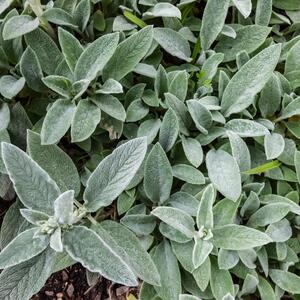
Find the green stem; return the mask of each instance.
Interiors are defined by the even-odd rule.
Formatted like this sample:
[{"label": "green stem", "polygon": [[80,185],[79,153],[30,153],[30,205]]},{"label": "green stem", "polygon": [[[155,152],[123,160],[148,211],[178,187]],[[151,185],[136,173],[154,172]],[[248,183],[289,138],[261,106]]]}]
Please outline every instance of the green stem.
[{"label": "green stem", "polygon": [[[93,224],[96,225],[99,223],[89,214],[87,216],[86,214],[86,218]],[[83,208],[84,207],[80,202],[75,199],[74,200],[75,205],[79,208]]]}]

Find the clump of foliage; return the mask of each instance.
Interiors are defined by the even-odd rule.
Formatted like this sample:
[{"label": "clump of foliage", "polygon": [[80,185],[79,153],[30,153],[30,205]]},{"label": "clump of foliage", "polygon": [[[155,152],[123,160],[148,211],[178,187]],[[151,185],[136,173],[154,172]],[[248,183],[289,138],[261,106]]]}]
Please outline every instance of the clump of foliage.
[{"label": "clump of foliage", "polygon": [[300,213],[299,201],[300,157],[298,146],[300,135],[300,26],[300,0],[169,0],[61,0],[51,1],[29,0],[0,0],[1,25],[0,30],[0,134],[1,146],[0,169],[0,196],[6,201],[16,200],[7,211],[2,222],[0,238],[0,299],[26,300],[41,289],[50,275],[77,262],[86,267],[88,279],[100,276],[124,285],[137,286],[141,279],[140,300],[246,299],[253,296],[265,300],[276,300],[286,295],[299,300],[300,289],[299,264],[300,243],[299,239]]}]

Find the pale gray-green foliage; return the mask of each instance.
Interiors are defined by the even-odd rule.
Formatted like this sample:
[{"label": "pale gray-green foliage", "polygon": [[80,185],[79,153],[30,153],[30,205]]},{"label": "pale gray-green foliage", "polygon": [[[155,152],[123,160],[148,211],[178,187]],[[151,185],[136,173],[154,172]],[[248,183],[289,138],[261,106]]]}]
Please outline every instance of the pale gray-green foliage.
[{"label": "pale gray-green foliage", "polygon": [[222,109],[226,116],[239,112],[248,107],[254,100],[254,96],[259,92],[260,92],[271,76],[278,62],[281,49],[280,45],[274,45],[265,49],[255,56],[238,71],[233,77],[225,89],[222,99]]},{"label": "pale gray-green foliage", "polygon": [[206,163],[209,177],[212,182],[218,191],[228,198],[234,201],[237,201],[241,194],[241,177],[238,165],[236,159],[226,152],[222,150],[211,150],[207,155],[206,159]]},{"label": "pale gray-green foliage", "polygon": [[300,225],[299,190],[300,174],[299,77],[299,18],[300,0],[212,0],[136,1],[60,0],[41,5],[36,0],[22,1],[0,0],[0,142],[0,183],[1,207],[10,207],[3,218],[0,234],[0,266],[7,267],[0,274],[0,298],[8,300],[27,300],[41,289],[50,275],[78,262],[87,268],[88,284],[95,284],[100,276],[124,285],[137,285],[142,281],[138,300],[245,299],[254,296],[263,300],[274,300],[300,294],[298,272],[300,245],[298,239]]},{"label": "pale gray-green foliage", "polygon": [[93,172],[88,180],[86,189],[84,195],[84,199],[86,203],[86,206],[89,211],[95,211],[101,207],[109,206],[113,200],[125,189],[139,168],[145,156],[146,152],[147,143],[145,138],[137,138],[126,143],[117,148],[112,154],[108,156],[102,161],[94,172]]}]

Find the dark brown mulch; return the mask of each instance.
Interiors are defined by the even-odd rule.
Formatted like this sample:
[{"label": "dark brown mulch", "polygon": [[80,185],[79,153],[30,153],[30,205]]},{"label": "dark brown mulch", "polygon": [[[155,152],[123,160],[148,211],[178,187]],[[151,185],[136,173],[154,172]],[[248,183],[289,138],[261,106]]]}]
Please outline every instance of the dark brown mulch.
[{"label": "dark brown mulch", "polygon": [[137,296],[137,289],[121,286],[113,283],[101,277],[96,284],[90,287],[87,282],[85,269],[79,264],[76,264],[60,272],[54,274],[49,278],[44,287],[38,294],[32,297],[32,300],[106,300],[126,300],[128,295],[131,294]]}]

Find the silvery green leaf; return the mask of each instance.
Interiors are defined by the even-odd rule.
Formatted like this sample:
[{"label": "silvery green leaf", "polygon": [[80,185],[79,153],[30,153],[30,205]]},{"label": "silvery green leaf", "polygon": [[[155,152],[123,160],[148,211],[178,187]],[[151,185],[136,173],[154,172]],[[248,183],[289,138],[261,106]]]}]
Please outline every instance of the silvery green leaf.
[{"label": "silvery green leaf", "polygon": [[205,183],[205,179],[204,176],[199,170],[192,166],[184,164],[177,164],[172,167],[172,172],[174,177],[186,182],[192,184],[200,185]]},{"label": "silvery green leaf", "polygon": [[212,80],[214,77],[216,75],[219,64],[223,61],[224,57],[224,54],[222,53],[215,53],[206,59],[202,67],[201,71],[203,74],[203,76],[201,76],[200,83],[204,82],[207,80]]},{"label": "silvery green leaf", "polygon": [[116,50],[119,39],[118,33],[113,33],[102,36],[97,39],[86,48],[84,50],[78,59],[75,68],[74,72],[75,80],[87,79],[87,80],[91,81],[97,76],[98,72],[102,71],[105,66],[110,59],[112,57]]},{"label": "silvery green leaf", "polygon": [[84,49],[83,48],[78,40],[72,34],[65,30],[61,27],[58,28],[58,33],[59,43],[62,49],[62,52],[65,59],[71,71],[74,71],[75,69],[76,64]]},{"label": "silvery green leaf", "polygon": [[296,213],[294,214],[300,215],[300,209],[298,204],[297,204],[293,201],[285,197],[274,194],[267,194],[269,195],[264,195],[260,196],[260,199],[261,203],[265,204],[274,203],[286,203],[290,205],[290,208],[291,212]]},{"label": "silvery green leaf", "polygon": [[252,8],[252,4],[251,0],[233,0],[233,3],[239,11],[243,16],[244,18],[248,18],[251,13]]},{"label": "silvery green leaf", "polygon": [[274,291],[271,285],[266,279],[261,276],[258,277],[259,281],[258,286],[257,286],[260,296],[262,300],[275,300],[276,298]]},{"label": "silvery green leaf", "polygon": [[12,4],[13,0],[1,0],[0,3],[0,14],[1,14]]},{"label": "silvery green leaf", "polygon": [[244,203],[240,211],[241,216],[248,215],[251,213],[255,212],[259,207],[260,205],[260,201],[258,196],[256,192],[251,191],[248,197]]},{"label": "silvery green leaf", "polygon": [[211,273],[211,261],[209,255],[207,258],[201,266],[192,272],[194,278],[197,284],[201,291],[205,291],[207,288],[209,284]]},{"label": "silvery green leaf", "polygon": [[116,119],[124,122],[126,118],[126,112],[121,102],[115,97],[111,95],[107,95],[103,94],[105,95],[95,95],[92,99],[92,100],[102,111]]},{"label": "silvery green leaf", "polygon": [[192,216],[196,216],[199,204],[199,201],[193,196],[185,192],[183,192],[179,191],[174,194],[172,194],[168,202],[168,205],[182,210]]},{"label": "silvery green leaf", "polygon": [[29,299],[35,294],[39,292],[45,284],[47,279],[49,278],[52,272],[55,261],[55,255],[54,251],[48,250],[38,256],[31,259],[19,265],[6,269],[1,272],[0,279],[0,298],[4,300],[20,300]]},{"label": "silvery green leaf", "polygon": [[53,211],[53,204],[59,193],[59,189],[56,184],[43,169],[24,152],[12,144],[2,143],[2,147],[3,159],[8,173],[14,185],[14,187],[22,203],[27,207],[31,209],[40,211],[51,214]]},{"label": "silvery green leaf", "polygon": [[264,136],[268,134],[269,134],[269,132],[267,128],[259,123],[258,122],[246,119],[233,119],[226,123],[225,127],[229,130],[234,132],[240,136],[243,137],[253,137]]},{"label": "silvery green leaf", "polygon": [[147,89],[142,96],[142,99],[148,106],[153,107],[158,107],[159,105],[159,99],[155,91],[148,89]]},{"label": "silvery green leaf", "polygon": [[42,126],[41,133],[41,139],[42,145],[48,145],[57,143],[67,132],[71,124],[76,108],[75,104],[67,100],[57,100],[52,105],[48,111],[46,115]]},{"label": "silvery green leaf", "polygon": [[256,50],[260,46],[261,46],[269,34],[272,28],[262,26],[254,25],[249,25],[240,28],[236,30],[236,38],[234,39],[226,36],[222,36],[219,41],[215,48],[215,52],[220,52],[224,54],[224,58],[223,62],[227,62],[235,60],[238,53],[242,51],[246,51],[246,53],[250,54]]},{"label": "silvery green leaf", "polygon": [[216,247],[229,250],[243,250],[252,248],[264,245],[273,241],[264,233],[254,229],[245,226],[232,224],[233,225],[227,225],[218,227],[213,230],[213,242]]},{"label": "silvery green leaf", "polygon": [[234,39],[236,38],[236,31],[230,26],[225,24],[221,32],[221,34]]},{"label": "silvery green leaf", "polygon": [[300,183],[300,151],[295,151],[294,158],[294,162],[297,175],[298,182]]},{"label": "silvery green leaf", "polygon": [[128,107],[127,110],[126,115],[126,121],[129,122],[135,122],[140,120],[144,118],[149,112],[149,107],[145,105],[141,99],[137,99],[133,101],[132,101]]},{"label": "silvery green leaf", "polygon": [[286,75],[294,71],[298,70],[299,64],[299,52],[300,42],[298,41],[288,52],[287,54],[284,73]]},{"label": "silvery green leaf", "polygon": [[5,75],[0,78],[0,93],[4,98],[11,99],[15,97],[23,88],[25,84],[25,81],[24,77],[17,79],[14,77],[10,75]]},{"label": "silvery green leaf", "polygon": [[296,147],[296,143],[291,139],[285,138],[285,146],[284,150],[278,158],[278,160],[282,162],[287,165],[294,166],[294,156],[296,151],[297,151]]},{"label": "silvery green leaf", "polygon": [[21,233],[16,237],[3,249],[0,254],[0,268],[2,269],[17,265],[32,258],[36,256],[46,249],[49,243],[49,238],[46,236],[33,237],[39,229],[36,226],[35,228],[29,229]]},{"label": "silvery green leaf", "polygon": [[224,296],[228,294],[229,293],[234,296],[234,287],[232,279],[230,274],[229,271],[225,270],[220,270],[218,267],[216,260],[215,259],[211,261],[211,274],[210,283],[213,295],[214,296],[216,300],[222,300]]},{"label": "silvery green leaf", "polygon": [[100,89],[96,91],[96,93],[103,94],[116,94],[123,93],[123,88],[121,84],[117,81],[114,79],[110,78],[106,80]]},{"label": "silvery green leaf", "polygon": [[190,58],[191,54],[190,46],[189,45],[188,41],[183,38],[181,34],[169,28],[154,28],[154,38],[164,50],[173,56],[174,56],[185,61],[189,62],[193,59]]},{"label": "silvery green leaf", "polygon": [[242,286],[242,290],[241,290],[239,295],[241,296],[243,295],[247,295],[255,293],[257,286],[259,282],[259,281],[256,276],[249,274],[247,274]]},{"label": "silvery green leaf", "polygon": [[61,149],[56,145],[41,145],[41,140],[40,135],[29,130],[27,132],[27,150],[31,158],[37,162],[49,175],[57,184],[61,191],[66,191],[71,189],[75,191],[75,195],[78,195],[80,188],[80,181],[78,173],[75,165],[70,157]]},{"label": "silvery green leaf", "polygon": [[174,111],[170,108],[169,108],[167,112],[165,114],[162,122],[160,127],[159,138],[159,142],[164,150],[167,152],[171,150],[175,143],[178,136],[179,130],[179,123],[176,115]]},{"label": "silvery green leaf", "polygon": [[54,7],[53,7],[45,10],[42,16],[45,19],[50,22],[54,24],[65,26],[74,27],[72,28],[77,28],[77,27],[71,14],[60,8]]},{"label": "silvery green leaf", "polygon": [[49,246],[55,251],[60,253],[63,252],[62,235],[61,229],[59,226],[58,229],[57,227],[53,233],[52,233],[50,237],[50,241]]},{"label": "silvery green leaf", "polygon": [[[128,31],[133,30],[138,27],[137,26],[137,25],[132,23],[125,17],[121,15],[119,15],[115,17],[113,23],[113,28],[112,28],[114,32],[119,31]],[[125,9],[124,13],[128,12]]]},{"label": "silvery green leaf", "polygon": [[18,234],[25,230],[29,228],[30,224],[23,218],[20,212],[20,210],[23,206],[18,199],[16,202],[11,205],[4,216],[1,227],[0,238],[0,249],[2,249],[8,245]]},{"label": "silvery green leaf", "polygon": [[178,243],[185,243],[191,241],[191,238],[187,237],[186,235],[182,233],[178,230],[173,227],[170,226],[165,223],[161,222],[159,226],[159,230],[162,235],[168,239],[172,241],[174,241]]},{"label": "silvery green leaf", "polygon": [[138,214],[134,214],[130,215],[125,215],[121,220],[121,224],[122,224],[131,230],[136,234],[140,236],[148,235],[152,233],[156,226],[155,217],[150,215]]},{"label": "silvery green leaf", "polygon": [[46,221],[49,219],[49,215],[46,214],[42,212],[29,209],[20,209],[20,213],[22,216],[24,218],[30,223],[38,226],[40,223],[40,221]]},{"label": "silvery green leaf", "polygon": [[15,16],[9,19],[4,25],[2,35],[4,40],[8,40],[16,38],[21,36],[34,30],[38,27],[40,22],[38,18],[35,18],[35,19],[28,15],[22,15],[18,16]]},{"label": "silvery green leaf", "polygon": [[208,50],[216,39],[222,30],[224,26],[230,1],[228,0],[209,0],[206,5],[204,10],[202,22],[201,29],[200,33],[201,45],[204,49],[204,50]]},{"label": "silvery green leaf", "polygon": [[271,76],[278,62],[281,50],[281,46],[278,44],[269,47],[260,52],[246,63],[232,78],[226,87],[221,101],[222,110],[225,114],[225,116],[240,112],[249,106],[254,100],[255,95],[260,92]]},{"label": "silvery green leaf", "polygon": [[295,99],[285,107],[282,111],[280,117],[276,120],[281,120],[286,119],[295,115],[299,115],[300,113],[300,97],[299,97]]},{"label": "silvery green leaf", "polygon": [[164,94],[168,92],[168,89],[169,85],[167,73],[165,69],[162,65],[159,65],[156,75],[156,76],[154,84],[154,89],[158,97],[162,98]]},{"label": "silvery green leaf", "polygon": [[160,285],[160,277],[158,273],[157,269],[150,256],[143,248],[140,242],[136,236],[132,232],[121,225],[119,223],[107,220],[101,223],[101,227],[105,229],[116,242],[126,253],[128,256],[129,264],[132,269],[138,277],[149,283],[153,285]]},{"label": "silvery green leaf", "polygon": [[188,110],[182,101],[180,100],[175,96],[169,93],[166,93],[165,96],[166,100],[166,104],[168,108],[172,108],[176,114],[177,115],[179,124],[180,132],[186,135],[190,134],[187,128],[188,128],[191,122],[191,118],[189,114]]},{"label": "silvery green leaf", "polygon": [[209,133],[208,132],[208,128],[212,125],[212,116],[209,110],[197,100],[188,100],[187,103],[188,109],[195,124],[195,125],[199,131],[205,134]]},{"label": "silvery green leaf", "polygon": [[272,0],[258,0],[257,3],[255,14],[255,23],[258,25],[264,26],[268,26],[271,18],[272,12]]},{"label": "silvery green leaf", "polygon": [[281,83],[279,77],[275,74],[273,73],[271,77],[262,90],[260,96],[258,103],[258,106],[261,112],[262,116],[267,117],[265,116],[270,116],[274,115],[277,110],[279,109],[281,101],[282,91],[283,93]]},{"label": "silvery green leaf", "polygon": [[181,284],[181,277],[179,268],[177,260],[174,254],[168,241],[165,240],[159,244],[155,250],[153,256],[154,263],[155,263],[161,278],[161,287],[155,286],[154,287],[160,298],[165,300],[169,300],[178,299],[179,295],[182,291]]},{"label": "silvery green leaf", "polygon": [[[243,172],[250,169],[251,167],[251,159],[249,150],[246,143],[244,141],[238,134],[232,131],[227,131],[227,135],[229,138],[232,154],[233,156],[236,160],[239,166],[240,172]],[[241,177],[243,181],[248,177],[247,175],[243,174],[242,173]]]},{"label": "silvery green leaf", "polygon": [[212,184],[209,184],[205,189],[202,194],[200,202],[198,207],[197,218],[197,227],[200,229],[202,227],[206,229],[212,229],[213,227],[213,212],[212,208],[216,197],[216,192]]},{"label": "silvery green leaf", "polygon": [[[128,265],[127,262],[122,259],[115,250],[110,247],[96,232],[83,226],[76,226],[64,233],[63,240],[64,247],[69,255],[75,260],[79,262],[90,271],[99,273],[106,278],[115,282],[130,286],[136,286],[138,283],[136,277],[131,269]],[[86,245],[90,245],[87,249]],[[98,252],[100,248],[102,252]],[[77,242],[73,243],[75,239]]]},{"label": "silvery green leaf", "polygon": [[144,281],[141,285],[140,291],[138,295],[140,300],[159,300],[156,292],[153,286],[145,282]]},{"label": "silvery green leaf", "polygon": [[218,253],[218,265],[220,269],[228,270],[234,268],[232,267],[236,266],[239,261],[239,256],[237,251],[222,249],[220,249]]},{"label": "silvery green leaf", "polygon": [[76,6],[74,12],[73,16],[77,25],[78,25],[82,32],[86,29],[90,17],[91,9],[91,4],[89,0],[80,0]]},{"label": "silvery green leaf", "polygon": [[195,239],[195,244],[193,250],[193,263],[195,268],[199,268],[205,261],[213,249],[213,244],[209,241],[198,238]]},{"label": "silvery green leaf", "polygon": [[44,78],[42,78],[42,81],[46,86],[54,91],[60,95],[66,98],[70,98],[70,93],[72,84],[70,80],[67,78],[63,76],[53,75],[51,75]]},{"label": "silvery green leaf", "polygon": [[72,142],[80,142],[85,140],[92,135],[100,121],[101,117],[101,110],[94,103],[87,99],[85,100],[80,100],[77,106],[72,120],[71,127],[71,136]]},{"label": "silvery green leaf", "polygon": [[146,161],[144,175],[144,189],[147,196],[155,203],[163,203],[169,198],[171,191],[173,180],[173,176],[172,169],[167,156],[162,148],[158,142],[154,146],[148,156]]},{"label": "silvery green leaf", "polygon": [[278,157],[284,151],[285,145],[285,141],[281,134],[276,133],[272,133],[264,136],[264,143],[265,151],[267,159],[274,159]]},{"label": "silvery green leaf", "polygon": [[27,45],[31,47],[37,56],[43,71],[47,74],[54,74],[57,67],[62,60],[62,55],[54,41],[50,38],[48,34],[38,27],[37,29],[27,34],[26,34],[25,38]]},{"label": "silvery green leaf", "polygon": [[262,227],[279,221],[285,217],[290,211],[290,207],[288,204],[282,203],[276,203],[272,204],[272,203],[258,209],[254,214],[252,214],[248,221],[247,226],[258,227]]},{"label": "silvery green leaf", "polygon": [[38,58],[36,54],[31,48],[32,47],[27,47],[27,48],[24,52],[21,58],[20,65],[20,70],[22,74],[22,75],[25,79],[28,86],[35,91],[40,92],[44,91],[45,87],[42,81],[43,75],[41,67]]},{"label": "silvery green leaf", "polygon": [[[11,143],[10,137],[8,131],[5,129],[4,129],[0,131],[0,173],[4,174],[3,175],[7,173],[2,157],[2,148],[1,144],[2,142]],[[5,189],[7,192],[9,188],[9,184],[8,187],[5,183],[4,189]],[[5,191],[3,195],[1,190],[0,196],[1,195],[0,197],[4,197],[6,193]],[[0,189],[2,190],[2,188]]]},{"label": "silvery green leaf", "polygon": [[71,225],[73,220],[73,210],[74,194],[74,190],[70,190],[63,193],[55,200],[54,205],[54,216],[57,220],[59,224],[67,225]]},{"label": "silvery green leaf", "polygon": [[184,101],[186,97],[188,88],[188,73],[185,71],[178,71],[175,76],[171,79],[169,75],[169,87],[168,92],[172,94],[182,101]]},{"label": "silvery green leaf", "polygon": [[147,18],[158,17],[172,17],[181,19],[181,11],[175,6],[169,3],[158,3],[153,6],[153,7],[146,11],[143,15],[147,20]]},{"label": "silvery green leaf", "polygon": [[247,268],[251,269],[255,269],[256,267],[255,260],[256,262],[257,256],[256,251],[252,249],[247,249],[243,250],[239,250],[238,253],[239,257],[241,261]]},{"label": "silvery green leaf", "polygon": [[0,131],[7,129],[8,126],[10,122],[10,112],[9,107],[6,103],[2,103],[2,105],[0,107]]},{"label": "silvery green leaf", "polygon": [[194,228],[195,224],[193,218],[183,211],[179,209],[171,207],[156,207],[151,213],[170,226],[176,229],[187,236],[189,238],[193,238],[195,229]]},{"label": "silvery green leaf", "polygon": [[198,168],[201,164],[203,161],[203,151],[200,143],[195,139],[191,138],[187,138],[183,136],[181,138],[183,148],[185,155],[188,160],[194,167]]},{"label": "silvery green leaf", "polygon": [[103,159],[95,170],[88,179],[84,194],[85,206],[89,211],[95,211],[102,207],[110,205],[114,199],[118,197],[128,185],[141,165],[146,153],[147,147],[147,142],[145,138],[138,138],[129,141],[115,149],[112,154]]},{"label": "silvery green leaf", "polygon": [[286,219],[284,219],[280,221],[269,225],[267,228],[266,232],[274,242],[281,242],[279,243],[285,242],[291,238],[292,234],[292,229],[288,220]]},{"label": "silvery green leaf", "polygon": [[147,141],[148,145],[151,144],[157,135],[159,131],[161,124],[161,120],[159,119],[151,119],[144,121],[140,126],[137,133],[137,137],[143,137],[143,136],[147,137]]},{"label": "silvery green leaf", "polygon": [[269,273],[269,275],[274,283],[283,290],[284,290],[293,294],[299,294],[300,292],[300,277],[295,274],[285,271],[277,269],[271,269]]},{"label": "silvery green leaf", "polygon": [[151,45],[153,37],[153,30],[152,26],[147,26],[133,35],[126,39],[118,45],[114,54],[109,61],[105,67],[103,71],[103,76],[105,80],[112,78],[118,81],[124,77],[133,70],[136,66],[143,58],[147,53]]},{"label": "silvery green leaf", "polygon": [[241,194],[241,177],[238,164],[236,160],[231,155],[226,152],[222,150],[211,150],[207,153],[206,160],[206,165],[208,170],[208,174],[210,179],[214,185],[217,190],[222,194],[229,199],[233,201],[237,201]]}]

